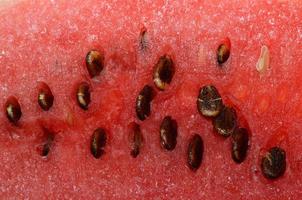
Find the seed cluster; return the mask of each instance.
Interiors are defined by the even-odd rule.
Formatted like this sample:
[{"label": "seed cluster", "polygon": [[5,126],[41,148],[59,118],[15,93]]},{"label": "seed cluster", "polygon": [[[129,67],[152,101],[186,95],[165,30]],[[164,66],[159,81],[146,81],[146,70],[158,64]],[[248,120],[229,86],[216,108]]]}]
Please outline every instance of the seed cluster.
[{"label": "seed cluster", "polygon": [[[242,163],[246,157],[249,145],[249,130],[245,127],[240,127],[235,109],[224,104],[222,98],[217,89],[214,85],[206,85],[200,88],[197,99],[197,109],[201,115],[212,121],[214,131],[225,138],[231,136],[231,156],[235,163]],[[261,160],[261,169],[264,176],[269,179],[274,179],[283,175],[286,169],[286,154],[284,150],[279,147],[272,147]],[[154,86],[158,89],[163,92],[172,81],[175,71],[175,65],[170,55],[162,55],[154,66],[153,77]],[[178,126],[177,121],[170,116],[165,116],[162,121],[159,127],[159,141],[162,148],[168,151],[173,151],[177,146]],[[152,101],[155,97],[155,91],[152,86],[146,84],[140,91],[136,99],[135,108],[137,118],[141,121],[147,120],[151,113],[151,105]],[[202,162],[204,151],[204,145],[202,137],[198,134],[193,134],[188,142],[187,151],[187,165],[192,171],[196,171],[200,166]],[[95,129],[90,139],[90,153],[98,160],[105,152],[105,148],[108,138],[105,129],[100,127]],[[87,53],[85,61],[88,74],[92,78],[99,76],[104,67],[104,54],[96,50],[92,50]],[[130,129],[129,138],[130,155],[135,159],[140,153],[144,141],[141,129],[140,124],[133,122]],[[16,97],[10,96],[5,103],[5,112],[8,120],[16,126],[22,115],[21,107]],[[88,110],[91,99],[91,91],[89,82],[82,81],[78,86],[76,92],[76,100],[79,107],[84,110]],[[54,97],[50,88],[46,83],[42,82],[39,87],[38,92],[38,104],[44,111],[48,111],[53,105]],[[230,41],[228,38],[217,48],[217,61],[219,65],[225,63],[228,59],[230,55]],[[50,134],[41,148],[40,155],[44,157],[48,155],[55,136]],[[146,31],[144,29],[141,34],[141,47],[146,48],[144,44]]]},{"label": "seed cluster", "polygon": [[197,106],[200,114],[208,118],[211,117],[212,122],[213,126],[215,132],[224,137],[232,136],[232,145],[231,154],[233,159],[236,163],[240,163],[244,161],[248,148],[249,142],[249,138],[248,129],[243,127],[239,127],[236,111],[234,108],[224,105],[221,96],[216,88],[212,85],[206,85],[201,88],[197,100]]}]

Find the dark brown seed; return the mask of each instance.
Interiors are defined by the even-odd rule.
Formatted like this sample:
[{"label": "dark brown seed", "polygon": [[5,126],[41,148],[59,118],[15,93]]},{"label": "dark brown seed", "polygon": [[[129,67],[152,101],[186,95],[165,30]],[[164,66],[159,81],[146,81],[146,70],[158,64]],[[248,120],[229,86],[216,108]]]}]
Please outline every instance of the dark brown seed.
[{"label": "dark brown seed", "polygon": [[207,117],[213,117],[217,116],[222,109],[223,107],[223,102],[221,97],[218,91],[214,86],[210,85],[206,85],[200,89],[197,101],[197,107],[199,112],[203,115]]},{"label": "dark brown seed", "polygon": [[161,56],[158,61],[154,68],[153,76],[153,80],[155,85],[158,89],[163,90],[166,88],[166,85],[171,83],[173,77],[175,72],[175,68],[172,60],[170,56],[166,55],[162,56]]},{"label": "dark brown seed", "polygon": [[224,107],[222,111],[220,113],[213,121],[214,130],[224,137],[227,137],[231,135],[234,131],[237,125],[237,120],[236,111],[232,108],[228,107]]},{"label": "dark brown seed", "polygon": [[187,154],[187,163],[190,169],[194,171],[196,171],[200,166],[202,161],[204,148],[203,141],[201,137],[197,134],[196,134],[190,139]]},{"label": "dark brown seed", "polygon": [[85,82],[83,82],[79,84],[77,91],[77,100],[78,104],[83,110],[87,110],[89,105],[91,101],[90,90],[89,84]]},{"label": "dark brown seed", "polygon": [[44,143],[40,146],[39,151],[41,156],[44,157],[48,156],[49,153],[54,140],[55,134],[53,133],[49,130],[45,128],[43,128],[44,134]]},{"label": "dark brown seed", "polygon": [[154,94],[153,88],[148,85],[145,85],[143,89],[140,92],[136,100],[136,112],[138,119],[143,120],[145,120],[150,114],[151,108],[150,110],[151,105],[150,105],[153,98]]},{"label": "dark brown seed", "polygon": [[286,167],[286,152],[282,149],[279,147],[274,147],[270,149],[269,150],[263,158],[262,157],[261,169],[264,176],[269,179],[275,179],[281,176],[285,173]]},{"label": "dark brown seed", "polygon": [[97,128],[93,133],[91,139],[91,144],[90,149],[93,156],[98,159],[99,158],[104,154],[104,150],[103,148],[105,147],[107,140],[107,138],[105,130],[101,128]]},{"label": "dark brown seed", "polygon": [[19,121],[22,115],[21,107],[18,101],[15,97],[11,96],[12,97],[9,97],[5,105],[5,109],[6,115],[9,121],[15,124]]},{"label": "dark brown seed", "polygon": [[217,61],[220,65],[221,64],[225,63],[228,59],[230,55],[230,41],[227,37],[224,42],[221,44],[219,46],[217,50]]},{"label": "dark brown seed", "polygon": [[249,137],[248,130],[245,128],[236,128],[233,134],[232,135],[232,156],[233,160],[237,163],[239,163],[243,162],[246,156],[247,151],[248,147]]},{"label": "dark brown seed", "polygon": [[177,134],[178,136],[177,129],[178,129],[177,122],[169,116],[166,116],[163,120],[160,126],[160,138],[161,146],[165,149],[170,151],[174,149],[177,143]]},{"label": "dark brown seed", "polygon": [[87,53],[85,61],[86,61],[86,66],[89,74],[91,78],[98,76],[102,70],[104,66],[104,55],[100,52],[96,50],[92,50]]},{"label": "dark brown seed", "polygon": [[54,99],[54,97],[48,85],[47,84],[42,82],[39,87],[38,99],[38,103],[43,110],[47,111],[52,107]]},{"label": "dark brown seed", "polygon": [[141,146],[142,146],[143,141],[143,137],[141,132],[140,127],[137,123],[134,122],[132,125],[130,135],[129,134],[130,146],[131,151],[130,153],[133,158],[135,158],[139,155]]}]

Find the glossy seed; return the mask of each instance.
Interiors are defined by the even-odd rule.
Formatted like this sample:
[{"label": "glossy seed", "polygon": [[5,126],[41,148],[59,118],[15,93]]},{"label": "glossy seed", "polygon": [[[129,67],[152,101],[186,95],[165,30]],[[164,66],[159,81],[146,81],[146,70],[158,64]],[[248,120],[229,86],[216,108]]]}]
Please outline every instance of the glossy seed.
[{"label": "glossy seed", "polygon": [[18,101],[15,97],[11,96],[12,97],[9,97],[5,105],[5,109],[6,115],[8,119],[11,123],[16,124],[20,119],[22,115],[21,107]]},{"label": "glossy seed", "polygon": [[140,127],[137,123],[133,123],[131,129],[130,136],[129,134],[130,145],[130,149],[131,149],[130,153],[133,158],[135,158],[139,155],[141,146],[142,146],[143,138],[140,128]]},{"label": "glossy seed", "polygon": [[177,122],[169,116],[166,116],[163,120],[160,126],[160,140],[162,148],[163,148],[170,151],[174,149],[177,143],[177,134],[178,136],[177,129],[178,129]]},{"label": "glossy seed", "polygon": [[200,166],[202,161],[204,148],[203,141],[201,137],[197,134],[196,134],[190,139],[187,154],[187,163],[190,169],[194,171],[196,171]]},{"label": "glossy seed", "polygon": [[143,89],[140,92],[136,100],[136,112],[138,119],[143,120],[144,120],[150,115],[151,107],[151,102],[153,98],[154,94],[153,88],[148,85],[145,85]]},{"label": "glossy seed", "polygon": [[157,63],[154,68],[153,76],[153,80],[155,85],[158,89],[163,90],[166,88],[167,84],[170,84],[174,75],[175,71],[175,68],[172,60],[170,56],[166,55],[160,57]]},{"label": "glossy seed", "polygon": [[232,135],[232,156],[233,160],[237,163],[239,163],[243,162],[246,156],[247,151],[248,147],[249,137],[248,130],[245,128],[236,128],[233,134]]},{"label": "glossy seed", "polygon": [[225,63],[228,59],[230,55],[230,49],[231,47],[229,38],[226,38],[222,44],[220,44],[217,50],[217,61],[220,65],[221,64]]},{"label": "glossy seed", "polygon": [[89,84],[85,82],[83,82],[79,84],[77,91],[77,100],[78,104],[83,110],[87,110],[89,105],[91,101],[90,90]]},{"label": "glossy seed", "polygon": [[223,102],[221,97],[218,91],[214,86],[210,85],[206,85],[200,89],[197,101],[197,107],[199,112],[203,115],[207,117],[213,117],[217,116],[222,109],[223,107]]},{"label": "glossy seed", "polygon": [[101,72],[104,66],[104,55],[100,52],[96,50],[92,50],[87,53],[85,61],[86,61],[86,66],[89,74],[91,78],[93,78],[99,75]]},{"label": "glossy seed", "polygon": [[47,111],[52,107],[54,99],[54,97],[49,87],[46,83],[41,83],[39,88],[38,99],[38,103],[43,110]]},{"label": "glossy seed", "polygon": [[107,138],[105,130],[101,128],[97,128],[93,133],[91,139],[91,144],[90,149],[93,156],[98,159],[99,158],[105,153],[103,148],[105,147],[107,140]]},{"label": "glossy seed", "polygon": [[261,165],[261,169],[264,176],[269,179],[275,179],[281,176],[285,173],[286,167],[286,152],[282,149],[279,147],[274,147],[270,149],[269,150],[266,154],[262,159]]},{"label": "glossy seed", "polygon": [[235,129],[237,125],[237,120],[236,111],[232,108],[228,107],[224,107],[226,108],[223,108],[219,115],[214,119],[213,118],[213,122],[214,130],[221,135],[225,137],[227,137],[231,135]]}]

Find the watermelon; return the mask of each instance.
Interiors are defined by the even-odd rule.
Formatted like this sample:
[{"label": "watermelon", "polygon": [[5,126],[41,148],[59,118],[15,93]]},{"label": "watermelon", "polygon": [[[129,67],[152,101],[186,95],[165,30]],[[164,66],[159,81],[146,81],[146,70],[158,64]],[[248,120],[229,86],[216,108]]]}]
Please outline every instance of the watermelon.
[{"label": "watermelon", "polygon": [[[302,133],[302,98],[301,87],[302,70],[301,27],[302,5],[297,1],[215,1],[161,1],[103,1],[26,0],[0,3],[0,88],[2,111],[0,115],[0,199],[226,199],[293,199],[299,199],[302,193]],[[201,88],[210,85],[216,88],[223,105],[211,108],[219,108],[217,113],[206,116],[199,110],[198,101]],[[227,132],[221,131],[220,126],[227,126]]]}]

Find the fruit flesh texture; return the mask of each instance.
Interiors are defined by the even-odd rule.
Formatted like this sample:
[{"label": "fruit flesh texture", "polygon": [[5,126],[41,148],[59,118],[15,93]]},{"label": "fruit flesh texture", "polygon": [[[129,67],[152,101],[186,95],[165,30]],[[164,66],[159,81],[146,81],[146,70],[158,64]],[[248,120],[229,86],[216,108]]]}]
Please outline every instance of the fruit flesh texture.
[{"label": "fruit flesh texture", "polygon": [[[300,43],[302,37],[301,14],[302,3],[291,1],[214,1],[208,2],[166,1],[129,1],[102,2],[90,1],[26,1],[1,9],[0,18],[0,84],[0,105],[4,105],[6,98],[13,94],[19,99],[23,114],[18,128],[8,123],[4,112],[0,112],[0,141],[1,145],[0,162],[0,198],[39,198],[66,199],[70,198],[89,199],[101,198],[128,199],[143,198],[151,199],[299,199],[302,190],[301,175],[302,163],[301,132],[302,106],[301,80],[302,51]],[[213,133],[211,122],[200,116],[196,108],[196,101],[199,88],[210,83],[217,87],[225,101],[235,106],[242,122],[251,131],[250,148],[246,159],[240,166],[231,160],[230,142]],[[174,60],[176,71],[170,86],[163,92],[159,92],[152,103],[151,115],[148,119],[140,123],[145,142],[140,154],[136,159],[131,158],[128,146],[127,125],[136,120],[134,107],[136,96],[145,84],[153,84],[152,77],[153,66],[159,57],[166,53],[170,54]],[[260,157],[266,149],[275,145],[281,145],[287,152],[287,169],[283,177],[275,181],[266,180],[262,175],[259,167]],[[165,115],[170,115],[177,120],[179,128],[176,149],[170,153],[161,149],[159,139],[159,126]],[[201,167],[194,174],[186,165],[187,140],[195,133],[199,133],[204,141],[205,151]],[[85,68],[85,54],[92,49],[102,49],[105,53],[105,68],[97,80],[91,80]],[[89,144],[91,134],[98,126],[108,130],[109,137],[105,155],[96,161],[90,153]],[[92,92],[92,101],[87,112],[80,110],[74,97],[77,84],[84,80],[90,81]],[[37,102],[37,87],[40,80],[46,82],[52,90],[55,98],[54,104],[49,112],[42,112]],[[41,158],[36,149],[43,141],[42,125],[50,129],[56,134],[50,153],[47,158]],[[229,37],[232,43],[231,56],[221,69],[216,62],[216,49],[224,37]],[[268,45],[270,52],[270,67],[262,76],[256,71],[256,64],[263,44]],[[144,25],[147,30],[147,49],[143,51],[139,48],[139,33]]]}]

